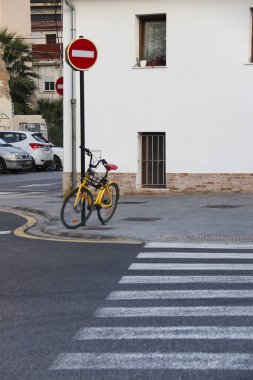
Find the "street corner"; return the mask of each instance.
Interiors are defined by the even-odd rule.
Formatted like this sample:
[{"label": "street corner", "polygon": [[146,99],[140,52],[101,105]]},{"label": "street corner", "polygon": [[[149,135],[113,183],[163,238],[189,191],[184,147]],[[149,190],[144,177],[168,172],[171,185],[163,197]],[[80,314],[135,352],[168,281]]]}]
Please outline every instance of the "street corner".
[{"label": "street corner", "polygon": [[[19,219],[15,221],[11,232],[16,236],[21,237],[30,237],[29,233],[28,235],[28,230],[34,227],[38,224],[38,219],[34,216],[28,214],[24,211],[23,211],[16,209],[4,207],[0,207],[0,213],[8,214],[17,216]],[[19,224],[18,228],[17,224]]]}]

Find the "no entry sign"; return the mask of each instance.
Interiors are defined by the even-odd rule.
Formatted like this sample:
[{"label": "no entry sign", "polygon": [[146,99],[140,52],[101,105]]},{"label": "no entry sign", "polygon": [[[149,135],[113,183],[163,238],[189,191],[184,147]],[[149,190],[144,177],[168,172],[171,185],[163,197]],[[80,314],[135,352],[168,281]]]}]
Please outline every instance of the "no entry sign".
[{"label": "no entry sign", "polygon": [[56,91],[59,95],[63,96],[63,77],[59,77],[61,78],[58,78],[55,84],[55,87]]},{"label": "no entry sign", "polygon": [[90,40],[83,38],[80,38],[73,40],[68,46],[66,50],[66,60],[69,65],[75,70],[82,71],[87,70],[91,67],[93,66],[97,59],[97,50],[95,45]]}]

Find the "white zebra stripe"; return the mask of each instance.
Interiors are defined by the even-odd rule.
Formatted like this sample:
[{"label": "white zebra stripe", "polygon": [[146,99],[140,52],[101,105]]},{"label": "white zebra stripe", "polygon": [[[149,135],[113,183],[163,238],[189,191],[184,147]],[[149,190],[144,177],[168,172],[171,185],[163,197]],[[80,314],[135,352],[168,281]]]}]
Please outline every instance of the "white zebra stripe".
[{"label": "white zebra stripe", "polygon": [[215,298],[253,298],[253,290],[231,290],[233,289],[225,290],[205,290],[158,290],[134,291],[115,291],[111,292],[107,298],[107,300],[124,300],[147,299],[192,299]]},{"label": "white zebra stripe", "polygon": [[204,353],[200,352],[186,353],[185,352],[181,353],[177,352],[173,353],[151,353],[147,352],[143,353],[136,352],[130,353],[118,353],[61,353],[50,368],[52,370],[59,370],[104,369],[140,369],[144,370],[151,369],[173,369],[184,370],[188,369],[205,370],[209,370],[213,369],[220,370],[253,370],[253,355],[245,353]]},{"label": "white zebra stripe", "polygon": [[232,284],[241,283],[253,283],[253,276],[123,276],[118,283],[123,284],[129,284],[133,283],[146,284],[153,284],[160,283],[158,284],[167,283],[234,283]]},{"label": "white zebra stripe", "polygon": [[129,270],[207,270],[205,271],[212,270],[242,270],[246,271],[253,270],[253,264],[231,264],[233,263],[225,264],[208,264],[210,263],[201,264],[193,263],[195,264],[168,263],[134,263],[130,265]]},{"label": "white zebra stripe", "polygon": [[231,252],[225,253],[197,252],[140,252],[137,257],[138,259],[149,258],[166,258],[164,259],[178,258],[199,259],[199,258],[208,259],[253,259],[253,253],[235,253]]},{"label": "white zebra stripe", "polygon": [[198,306],[196,307],[104,307],[100,308],[95,312],[95,316],[104,318],[111,317],[115,318],[116,317],[183,317],[196,316],[194,317],[209,316],[253,316],[253,306]]},{"label": "white zebra stripe", "polygon": [[228,243],[227,241],[221,242],[222,241],[217,242],[211,241],[210,242],[198,241],[189,242],[175,241],[172,242],[166,241],[163,242],[161,241],[157,242],[153,242],[145,243],[144,248],[161,249],[159,248],[166,249],[170,248],[173,249],[177,248],[182,249],[189,249],[187,248],[196,249],[221,249],[221,248],[225,250],[237,249],[239,251],[245,249],[253,249],[253,245],[252,242],[236,242],[236,241]]},{"label": "white zebra stripe", "polygon": [[231,339],[235,340],[244,339],[253,339],[253,327],[243,327],[245,326],[238,327],[234,326],[230,327],[218,326],[171,326],[167,327],[95,327],[83,328],[76,334],[75,339],[80,340],[102,340],[107,339],[114,340],[129,339],[127,340],[136,339],[157,339],[161,340],[174,339]]}]

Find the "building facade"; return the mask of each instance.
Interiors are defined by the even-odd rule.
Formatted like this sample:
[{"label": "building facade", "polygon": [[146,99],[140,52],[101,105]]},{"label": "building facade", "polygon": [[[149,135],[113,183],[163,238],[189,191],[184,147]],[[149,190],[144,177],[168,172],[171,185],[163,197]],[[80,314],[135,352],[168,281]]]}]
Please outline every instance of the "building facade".
[{"label": "building facade", "polygon": [[35,60],[33,64],[34,70],[40,77],[37,84],[38,88],[37,97],[40,98],[53,100],[60,98],[60,95],[56,92],[55,83],[58,78],[62,76],[62,60],[63,56],[62,49],[62,0],[30,0],[31,20],[32,49]]},{"label": "building facade", "polygon": [[[0,0],[0,29],[7,29],[8,32],[16,34],[25,38],[29,38],[31,32],[30,13],[30,0],[12,0],[11,2],[7,0]],[[9,75],[6,69],[4,61],[3,62],[4,45],[0,44],[0,130],[8,129],[12,128],[12,119],[13,113],[12,104],[12,100],[10,96],[9,81]],[[20,23],[20,20],[25,20],[25,22]]]},{"label": "building facade", "polygon": [[[120,166],[115,178],[119,181],[122,192],[148,192],[171,193],[202,192],[253,192],[252,126],[253,118],[253,74],[252,19],[253,0],[201,0],[92,0],[64,0],[64,48],[76,36],[82,36],[94,42],[98,51],[97,63],[85,73],[85,139],[87,148],[101,151],[102,157]],[[73,72],[65,62],[64,67],[64,173],[66,186],[70,185],[73,166],[72,139],[75,132],[78,148],[80,140],[80,126],[79,73]],[[76,148],[76,171],[80,173],[80,151]],[[73,130],[73,103],[76,99],[76,124]]]}]

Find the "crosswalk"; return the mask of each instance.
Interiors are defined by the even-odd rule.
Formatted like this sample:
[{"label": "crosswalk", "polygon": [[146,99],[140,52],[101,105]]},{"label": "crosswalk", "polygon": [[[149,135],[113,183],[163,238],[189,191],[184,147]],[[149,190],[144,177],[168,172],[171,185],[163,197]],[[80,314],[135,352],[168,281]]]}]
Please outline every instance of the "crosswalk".
[{"label": "crosswalk", "polygon": [[95,311],[93,320],[90,326],[84,326],[73,336],[79,350],[72,352],[60,353],[51,366],[50,371],[66,371],[71,379],[71,371],[106,371],[118,370],[114,378],[111,372],[108,378],[123,379],[126,373],[133,370],[138,371],[138,379],[156,379],[160,370],[168,379],[203,379],[203,370],[208,379],[243,379],[253,378],[253,253],[248,250],[240,250],[174,249],[154,243],[147,243],[108,296],[103,305]]}]

